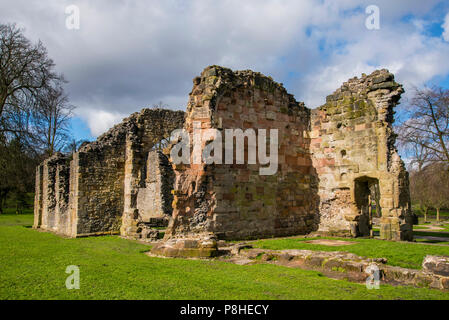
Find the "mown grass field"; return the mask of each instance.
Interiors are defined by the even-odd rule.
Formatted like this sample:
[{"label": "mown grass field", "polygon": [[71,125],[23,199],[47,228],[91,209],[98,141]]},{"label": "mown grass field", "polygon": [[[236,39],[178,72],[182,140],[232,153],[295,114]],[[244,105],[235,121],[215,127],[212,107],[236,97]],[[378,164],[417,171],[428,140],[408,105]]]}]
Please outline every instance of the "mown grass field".
[{"label": "mown grass field", "polygon": [[[363,285],[340,280],[329,279],[316,272],[271,265],[240,266],[220,261],[209,261],[174,259],[150,258],[143,253],[150,247],[113,236],[78,239],[65,239],[49,233],[40,232],[30,228],[32,221],[32,215],[2,215],[0,221],[0,299],[7,299],[449,299],[449,294],[435,290],[384,285],[378,290],[369,290]],[[80,269],[80,290],[67,290],[65,286],[66,276],[65,270],[68,265],[77,265]]]}]

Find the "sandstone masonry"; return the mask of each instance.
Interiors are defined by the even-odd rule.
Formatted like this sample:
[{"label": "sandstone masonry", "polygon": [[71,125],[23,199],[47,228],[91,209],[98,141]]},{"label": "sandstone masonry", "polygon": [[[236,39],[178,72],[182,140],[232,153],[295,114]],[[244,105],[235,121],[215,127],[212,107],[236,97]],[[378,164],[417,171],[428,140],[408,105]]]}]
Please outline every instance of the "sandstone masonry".
[{"label": "sandstone masonry", "polygon": [[[35,216],[34,227],[73,237],[120,233],[126,236],[140,237],[138,224],[151,218],[167,219],[166,215],[171,215],[170,203],[173,175],[167,159],[161,152],[152,149],[164,137],[168,137],[172,130],[182,127],[185,115],[183,111],[158,110],[145,109],[132,115],[93,142],[81,147],[79,151],[69,156],[58,154],[46,160],[37,168],[36,177]],[[148,194],[147,190],[154,190]]]},{"label": "sandstone masonry", "polygon": [[[216,240],[236,240],[318,233],[356,237],[371,235],[373,211],[381,217],[381,238],[396,240],[412,240],[412,219],[407,173],[395,147],[395,135],[392,128],[394,109],[403,90],[387,70],[376,71],[370,75],[351,79],[326,99],[326,103],[318,109],[310,110],[269,77],[248,70],[235,72],[218,66],[205,68],[200,77],[195,78],[186,113],[166,110],[145,110],[128,118],[100,138],[69,157],[57,155],[47,160],[37,168],[36,183],[35,226],[74,237],[112,233],[118,233],[126,237],[155,240],[158,236],[152,227],[168,225],[163,243],[154,247],[153,253],[171,256],[214,256],[217,251]],[[260,175],[260,164],[175,164],[169,158],[169,147],[165,153],[153,150],[162,138],[168,137],[172,129],[183,128],[191,134],[198,123],[202,129],[216,129],[222,132],[227,129],[278,129],[278,172],[274,175]],[[245,142],[245,154],[247,159],[249,146]]]}]

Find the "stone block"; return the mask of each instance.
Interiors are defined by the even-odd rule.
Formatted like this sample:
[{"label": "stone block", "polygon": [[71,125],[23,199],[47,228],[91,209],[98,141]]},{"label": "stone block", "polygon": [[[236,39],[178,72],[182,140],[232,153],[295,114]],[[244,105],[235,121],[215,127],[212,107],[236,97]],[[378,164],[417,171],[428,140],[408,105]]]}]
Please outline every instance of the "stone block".
[{"label": "stone block", "polygon": [[430,274],[441,275],[439,276],[449,277],[449,257],[443,256],[437,256],[427,255],[424,259],[423,264],[422,262],[423,271],[424,271]]}]

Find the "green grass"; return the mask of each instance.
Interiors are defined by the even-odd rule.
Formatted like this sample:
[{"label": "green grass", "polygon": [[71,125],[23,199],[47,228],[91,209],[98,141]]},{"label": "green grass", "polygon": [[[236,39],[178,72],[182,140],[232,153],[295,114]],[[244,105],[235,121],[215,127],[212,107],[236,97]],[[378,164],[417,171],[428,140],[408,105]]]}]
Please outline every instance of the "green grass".
[{"label": "green grass", "polygon": [[[449,256],[449,246],[437,246],[415,243],[396,242],[371,239],[339,239],[354,242],[354,245],[344,246],[329,246],[305,243],[305,241],[314,240],[310,238],[285,238],[283,239],[274,239],[260,240],[251,244],[258,248],[279,250],[284,249],[302,249],[324,251],[339,251],[350,252],[362,256],[372,258],[387,258],[388,264],[408,268],[421,269],[422,261],[426,255],[444,255]],[[337,239],[339,238],[325,238],[328,239]]]},{"label": "green grass", "polygon": [[[77,239],[65,239],[49,233],[39,232],[28,227],[32,224],[32,215],[2,215],[0,221],[0,299],[449,299],[449,294],[435,290],[381,285],[381,290],[368,290],[364,285],[326,278],[317,272],[266,264],[244,266],[218,261],[209,261],[174,259],[150,258],[143,253],[150,247],[113,236]],[[81,290],[69,290],[65,289],[66,269],[68,265],[80,266]]]}]

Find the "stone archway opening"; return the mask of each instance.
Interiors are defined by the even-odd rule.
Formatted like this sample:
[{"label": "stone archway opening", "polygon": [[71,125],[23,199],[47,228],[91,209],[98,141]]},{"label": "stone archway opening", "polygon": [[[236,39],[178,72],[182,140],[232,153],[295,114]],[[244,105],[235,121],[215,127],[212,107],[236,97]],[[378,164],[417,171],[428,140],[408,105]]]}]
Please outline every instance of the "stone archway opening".
[{"label": "stone archway opening", "polygon": [[362,177],[355,179],[354,198],[359,216],[356,232],[358,236],[368,236],[373,237],[373,220],[382,216],[380,201],[380,196],[379,181],[377,178],[365,177]]}]

